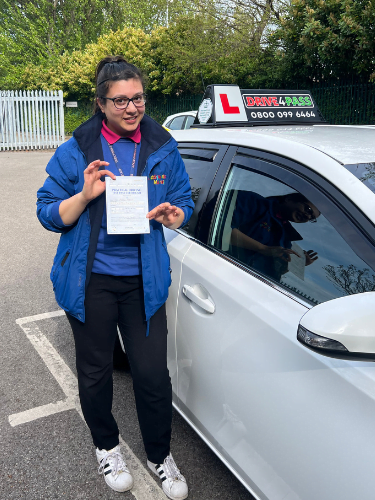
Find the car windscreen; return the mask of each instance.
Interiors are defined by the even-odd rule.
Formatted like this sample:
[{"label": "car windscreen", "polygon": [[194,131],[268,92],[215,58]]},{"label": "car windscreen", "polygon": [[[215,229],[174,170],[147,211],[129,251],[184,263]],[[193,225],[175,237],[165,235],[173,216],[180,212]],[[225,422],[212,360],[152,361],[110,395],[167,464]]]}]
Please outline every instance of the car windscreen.
[{"label": "car windscreen", "polygon": [[348,164],[343,166],[352,173],[356,177],[368,187],[371,191],[375,193],[375,162],[366,163]]}]

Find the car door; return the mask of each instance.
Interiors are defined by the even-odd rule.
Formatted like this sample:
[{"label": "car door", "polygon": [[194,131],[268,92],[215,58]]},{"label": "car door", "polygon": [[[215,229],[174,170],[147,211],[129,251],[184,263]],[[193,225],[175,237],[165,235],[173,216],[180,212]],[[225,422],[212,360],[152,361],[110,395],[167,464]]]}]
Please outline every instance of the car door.
[{"label": "car door", "polygon": [[216,172],[224,158],[228,155],[228,149],[232,151],[230,158],[233,157],[234,149],[224,145],[185,143],[179,145],[179,150],[185,164],[192,190],[192,196],[195,206],[192,216],[182,233],[164,228],[164,232],[168,248],[172,273],[172,282],[170,287],[168,300],[166,305],[168,322],[168,349],[167,354],[168,366],[172,382],[174,399],[176,398],[178,385],[177,381],[176,344],[176,315],[180,289],[180,282],[181,264],[187,251],[191,244],[191,240],[186,235],[194,235],[198,227],[198,220]]},{"label": "car door", "polygon": [[[200,225],[181,263],[180,295],[177,307],[176,336],[179,408],[238,477],[258,498],[274,500],[345,500],[373,498],[375,482],[372,472],[375,455],[374,417],[375,413],[375,372],[371,363],[348,362],[323,357],[302,347],[295,338],[300,318],[314,305],[346,294],[355,291],[355,282],[360,283],[358,290],[371,286],[375,279],[374,245],[363,228],[368,223],[355,207],[330,185],[303,166],[284,159],[240,148],[229,169],[220,169],[200,215]],[[262,254],[239,247],[232,238],[238,228],[251,239],[267,247],[280,247],[294,252],[264,260]],[[285,204],[292,199],[304,200],[299,211],[308,214],[311,207],[319,209],[298,222],[285,219]]]}]

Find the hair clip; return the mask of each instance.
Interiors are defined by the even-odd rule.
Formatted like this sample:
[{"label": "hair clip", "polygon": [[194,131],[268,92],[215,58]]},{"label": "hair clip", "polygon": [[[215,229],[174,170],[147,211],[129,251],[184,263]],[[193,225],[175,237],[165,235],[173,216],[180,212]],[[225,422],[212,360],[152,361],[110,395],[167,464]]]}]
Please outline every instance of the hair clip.
[{"label": "hair clip", "polygon": [[102,84],[111,79],[112,78],[108,78],[103,80],[99,83],[97,83],[97,87],[98,86]]}]

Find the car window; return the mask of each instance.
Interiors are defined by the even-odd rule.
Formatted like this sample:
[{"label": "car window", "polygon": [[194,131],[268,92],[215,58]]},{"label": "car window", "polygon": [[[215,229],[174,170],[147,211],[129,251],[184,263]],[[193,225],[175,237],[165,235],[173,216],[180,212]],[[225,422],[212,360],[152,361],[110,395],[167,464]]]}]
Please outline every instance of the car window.
[{"label": "car window", "polygon": [[208,145],[210,144],[196,146],[192,144],[180,144],[178,148],[185,165],[185,167],[189,177],[195,209],[192,216],[187,225],[183,227],[183,230],[193,236],[196,236],[195,232],[200,211],[206,199],[211,182],[227,148],[226,146]]},{"label": "car window", "polygon": [[375,162],[369,162],[371,163],[348,164],[343,166],[358,178],[362,182],[373,192],[375,192]]},{"label": "car window", "polygon": [[175,118],[169,123],[168,128],[172,130],[181,130],[183,127],[183,123],[185,119],[185,116],[179,116]]},{"label": "car window", "polygon": [[187,148],[180,147],[179,151],[184,162],[189,177],[192,193],[192,198],[195,204],[196,204],[208,170],[212,164],[218,151],[217,149]]},{"label": "car window", "polygon": [[308,198],[302,193],[276,178],[246,168],[234,163],[228,175],[216,208],[216,215],[211,226],[209,244],[252,270],[285,287],[305,300],[315,304],[346,295],[375,290],[375,271],[363,261],[327,219],[327,207]]},{"label": "car window", "polygon": [[195,121],[195,117],[190,115],[186,117],[186,121],[184,127],[185,129],[189,129],[194,122]]}]

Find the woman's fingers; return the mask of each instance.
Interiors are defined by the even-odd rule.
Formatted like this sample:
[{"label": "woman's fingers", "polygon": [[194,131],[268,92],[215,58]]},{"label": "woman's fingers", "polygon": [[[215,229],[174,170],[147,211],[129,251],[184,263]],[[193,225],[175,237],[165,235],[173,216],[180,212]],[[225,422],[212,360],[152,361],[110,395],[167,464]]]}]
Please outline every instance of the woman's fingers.
[{"label": "woman's fingers", "polygon": [[316,257],[317,259],[317,255],[318,255],[316,251],[310,250],[306,252],[309,256],[310,258],[314,258]]},{"label": "woman's fingers", "polygon": [[89,202],[94,199],[98,196],[102,194],[105,189],[105,183],[101,181],[103,177],[107,175],[112,179],[115,180],[116,176],[110,171],[106,169],[99,170],[100,167],[107,166],[110,164],[104,161],[96,160],[91,163],[88,166],[84,171],[84,184],[82,190],[82,194],[85,200]]},{"label": "woman's fingers", "polygon": [[105,169],[101,170],[98,169],[102,166],[107,166],[110,164],[107,162],[99,160],[96,160],[91,163],[90,163],[86,169],[85,168],[84,174],[91,174],[96,173],[94,174],[99,174],[99,177],[104,177],[102,176],[107,175],[115,181],[116,177],[111,171]]},{"label": "woman's fingers", "polygon": [[[152,219],[165,215],[170,211],[171,206],[170,203],[166,202],[159,205],[150,211],[146,216],[147,218]],[[172,208],[176,209],[176,207],[172,207]]]},{"label": "woman's fingers", "polygon": [[310,250],[306,252],[305,251],[306,257],[307,262],[311,263],[316,261],[318,259],[318,255],[316,251]]},{"label": "woman's fingers", "polygon": [[298,253],[291,249],[284,249],[284,252],[290,255],[291,254],[293,254],[299,257],[301,257]]},{"label": "woman's fingers", "polygon": [[100,176],[108,175],[111,179],[115,180],[116,178],[116,177],[111,171],[107,170],[101,170],[97,172],[101,175]]},{"label": "woman's fingers", "polygon": [[95,160],[89,164],[85,170],[85,172],[91,172],[95,170],[97,170],[102,166],[107,166],[110,164],[107,162],[99,160]]}]

